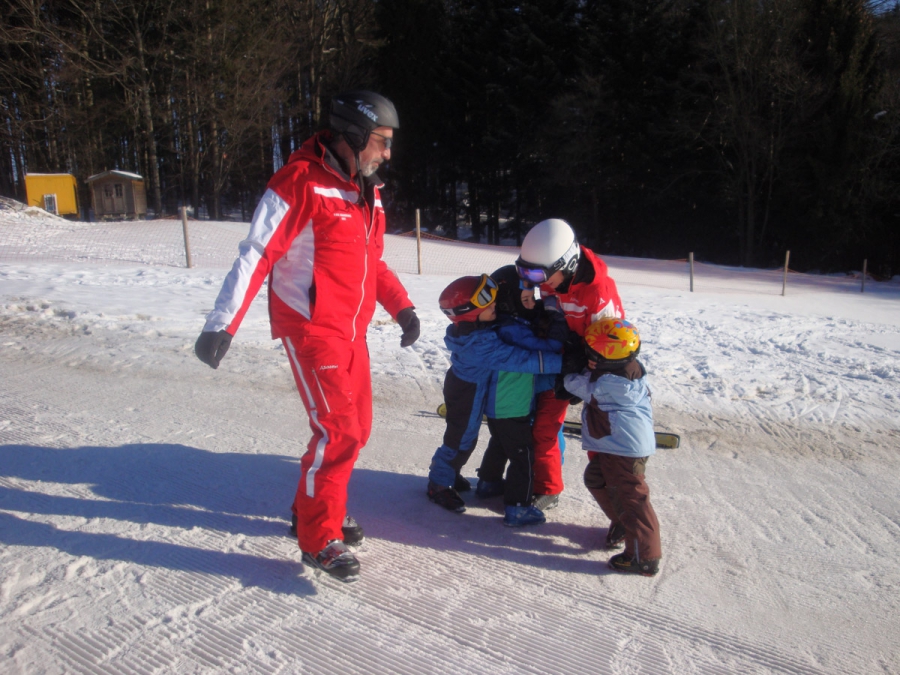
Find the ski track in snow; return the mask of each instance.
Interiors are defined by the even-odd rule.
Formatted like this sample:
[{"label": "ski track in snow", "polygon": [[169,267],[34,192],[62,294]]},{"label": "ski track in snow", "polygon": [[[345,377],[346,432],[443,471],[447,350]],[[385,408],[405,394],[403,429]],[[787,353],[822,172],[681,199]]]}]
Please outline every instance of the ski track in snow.
[{"label": "ski track in snow", "polygon": [[[643,358],[651,374],[658,427],[682,434],[682,448],[655,454],[647,473],[662,528],[664,559],[656,579],[626,577],[609,572],[601,543],[607,523],[579,481],[586,461],[576,437],[567,438],[564,496],[542,527],[516,532],[500,525],[501,503],[464,494],[470,509],[462,516],[441,511],[423,496],[428,463],[444,429],[435,412],[448,359],[441,340],[445,323],[433,302],[447,278],[404,276],[422,319],[422,339],[411,349],[399,350],[399,328],[380,310],[370,332],[376,424],[350,485],[350,510],[366,528],[361,581],[346,585],[303,568],[295,542],[286,536],[288,510],[308,427],[281,348],[267,337],[264,299],[258,299],[219,371],[196,362],[191,347],[221,280],[221,271],[0,265],[0,585],[0,667],[10,673],[530,673],[900,673],[895,635],[900,616],[900,508],[896,499],[900,322],[896,295],[869,308],[802,317],[743,296],[700,298],[636,286],[621,288],[626,307],[644,336]],[[486,441],[486,430],[464,473],[472,479]]]}]

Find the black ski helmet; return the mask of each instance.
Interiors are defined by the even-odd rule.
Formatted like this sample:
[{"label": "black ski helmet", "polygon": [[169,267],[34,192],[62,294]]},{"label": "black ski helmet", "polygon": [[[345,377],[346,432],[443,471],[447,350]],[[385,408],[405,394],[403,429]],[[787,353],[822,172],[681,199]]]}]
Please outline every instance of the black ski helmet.
[{"label": "black ski helmet", "polygon": [[498,312],[518,317],[530,321],[536,316],[536,309],[526,309],[522,303],[521,297],[522,291],[521,282],[515,265],[507,265],[492,272],[490,276],[496,283],[498,288],[496,302]]},{"label": "black ski helmet", "polygon": [[368,143],[371,131],[379,127],[388,127],[399,130],[399,120],[395,107],[391,101],[377,93],[365,90],[355,90],[339,94],[332,99],[332,107],[329,119],[329,126],[335,133],[344,137],[351,149],[358,153],[364,149]]}]

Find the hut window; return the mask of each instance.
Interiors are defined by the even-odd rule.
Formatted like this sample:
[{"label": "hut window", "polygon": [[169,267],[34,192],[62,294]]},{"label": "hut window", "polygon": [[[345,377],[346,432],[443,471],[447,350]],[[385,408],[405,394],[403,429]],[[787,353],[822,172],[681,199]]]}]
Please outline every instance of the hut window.
[{"label": "hut window", "polygon": [[112,191],[110,187],[105,185],[104,190],[105,195],[108,199],[112,197]]},{"label": "hut window", "polygon": [[115,191],[115,196],[118,197],[122,197],[123,195],[123,188],[122,184],[116,184],[114,185]]}]

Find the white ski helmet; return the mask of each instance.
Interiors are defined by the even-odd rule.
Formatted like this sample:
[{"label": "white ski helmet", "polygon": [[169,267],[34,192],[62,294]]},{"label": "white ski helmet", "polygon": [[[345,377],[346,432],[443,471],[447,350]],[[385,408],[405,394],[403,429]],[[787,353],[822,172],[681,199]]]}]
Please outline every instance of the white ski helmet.
[{"label": "white ski helmet", "polygon": [[565,221],[560,219],[546,219],[536,224],[526,235],[523,241],[519,258],[516,262],[517,271],[521,279],[537,285],[546,281],[557,271],[563,271],[565,276],[571,276],[575,271],[580,255],[580,249],[571,226]]}]

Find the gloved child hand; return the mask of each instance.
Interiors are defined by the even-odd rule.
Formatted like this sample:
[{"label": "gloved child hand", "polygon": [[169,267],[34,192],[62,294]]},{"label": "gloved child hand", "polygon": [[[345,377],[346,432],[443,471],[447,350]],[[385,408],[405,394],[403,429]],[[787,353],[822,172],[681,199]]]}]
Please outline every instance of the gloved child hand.
[{"label": "gloved child hand", "polygon": [[557,375],[554,384],[554,395],[556,399],[569,401],[572,406],[582,402],[582,399],[572,394],[565,388],[564,381],[564,376],[562,373]]},{"label": "gloved child hand", "polygon": [[574,350],[568,350],[563,353],[561,374],[580,374],[587,366],[587,356],[581,348]]}]

